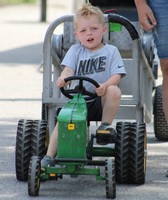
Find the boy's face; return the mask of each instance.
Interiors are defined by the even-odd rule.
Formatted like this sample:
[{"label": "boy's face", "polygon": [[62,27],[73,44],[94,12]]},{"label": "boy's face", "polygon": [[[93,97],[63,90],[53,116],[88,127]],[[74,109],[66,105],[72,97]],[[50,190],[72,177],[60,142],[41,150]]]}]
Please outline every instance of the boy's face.
[{"label": "boy's face", "polygon": [[75,34],[78,39],[81,43],[81,44],[90,50],[96,50],[102,47],[102,38],[104,34],[106,31],[106,26],[103,26],[99,21],[97,16],[93,15],[94,16],[86,17],[80,17],[77,21],[76,29],[75,30]]}]

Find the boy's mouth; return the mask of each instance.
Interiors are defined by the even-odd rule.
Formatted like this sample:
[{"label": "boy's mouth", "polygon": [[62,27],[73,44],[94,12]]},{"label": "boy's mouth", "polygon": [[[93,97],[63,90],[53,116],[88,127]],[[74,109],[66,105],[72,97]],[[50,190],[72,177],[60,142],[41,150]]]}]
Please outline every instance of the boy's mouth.
[{"label": "boy's mouth", "polygon": [[91,42],[95,39],[91,38],[90,38],[86,41]]}]

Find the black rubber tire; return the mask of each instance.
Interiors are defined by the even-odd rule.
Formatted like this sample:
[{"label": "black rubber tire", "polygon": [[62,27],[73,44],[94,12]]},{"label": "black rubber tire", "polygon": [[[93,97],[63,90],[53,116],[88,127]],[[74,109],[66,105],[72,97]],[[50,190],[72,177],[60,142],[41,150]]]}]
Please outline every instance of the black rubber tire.
[{"label": "black rubber tire", "polygon": [[37,196],[39,195],[40,183],[40,172],[41,168],[40,159],[38,156],[32,156],[30,160],[28,174],[28,194],[31,196]]},{"label": "black rubber tire", "polygon": [[46,105],[44,104],[42,104],[42,111],[41,112],[42,120],[47,120],[47,110],[46,112],[47,108],[46,110]]},{"label": "black rubber tire", "polygon": [[116,174],[116,181],[119,183],[128,183],[129,177],[129,143],[129,139],[130,127],[131,123],[127,122],[118,122],[116,126],[117,135],[116,139],[115,148],[116,158],[115,156]]},{"label": "black rubber tire", "polygon": [[46,154],[47,147],[46,143],[47,139],[47,121],[43,120],[35,120],[34,122],[33,120],[32,127],[31,144],[31,155],[34,156],[39,156],[41,160],[41,158]]},{"label": "black rubber tire", "polygon": [[16,177],[18,180],[23,181],[27,181],[28,177],[28,171],[29,163],[31,155],[31,136],[32,124],[32,120],[28,120],[21,119],[18,123],[16,137],[16,142],[15,159]]},{"label": "black rubber tire", "polygon": [[113,158],[112,157],[108,158],[105,162],[105,170],[106,186],[106,197],[108,198],[112,198],[113,200],[116,196],[116,189],[115,174],[115,160],[113,156]]},{"label": "black rubber tire", "polygon": [[162,98],[162,85],[158,85],[160,86],[157,86],[155,90],[154,101],[153,111],[154,117],[154,129],[155,137],[160,140],[166,140],[167,142],[168,138],[168,126],[166,120],[165,115],[163,111]]},{"label": "black rubber tire", "polygon": [[143,184],[145,183],[146,167],[146,150],[147,152],[146,146],[147,148],[146,141],[146,128],[145,123],[136,123],[136,122],[131,124],[130,135],[130,158],[129,169],[130,173],[129,175],[130,183],[133,184]]}]

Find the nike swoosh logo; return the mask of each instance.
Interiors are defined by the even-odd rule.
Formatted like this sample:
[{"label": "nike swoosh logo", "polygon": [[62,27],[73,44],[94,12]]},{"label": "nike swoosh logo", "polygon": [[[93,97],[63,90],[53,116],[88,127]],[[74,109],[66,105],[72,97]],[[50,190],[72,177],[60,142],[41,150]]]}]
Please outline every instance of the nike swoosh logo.
[{"label": "nike swoosh logo", "polygon": [[123,66],[118,66],[118,68],[122,68],[124,66],[122,65]]}]

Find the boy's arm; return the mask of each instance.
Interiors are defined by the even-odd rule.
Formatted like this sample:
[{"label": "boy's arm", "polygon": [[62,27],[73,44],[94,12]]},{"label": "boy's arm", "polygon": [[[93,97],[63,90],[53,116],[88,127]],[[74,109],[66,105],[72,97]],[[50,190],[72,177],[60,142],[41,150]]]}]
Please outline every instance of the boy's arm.
[{"label": "boy's arm", "polygon": [[74,70],[72,68],[65,66],[60,76],[60,78],[59,76],[56,82],[57,87],[62,88],[60,87],[64,87],[66,83],[65,83],[64,79],[73,75],[74,75]]},{"label": "boy's arm", "polygon": [[107,81],[102,84],[100,84],[100,87],[96,88],[95,87],[95,92],[96,92],[98,96],[104,96],[106,92],[107,87],[112,86],[110,85],[115,85],[116,87],[119,83],[121,79],[121,75],[119,74],[114,74],[116,75],[112,75]]},{"label": "boy's arm", "polygon": [[106,88],[111,85],[118,85],[121,79],[121,74],[116,74],[112,75],[105,83],[104,81],[104,84]]}]

